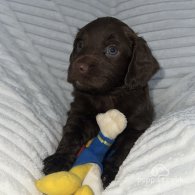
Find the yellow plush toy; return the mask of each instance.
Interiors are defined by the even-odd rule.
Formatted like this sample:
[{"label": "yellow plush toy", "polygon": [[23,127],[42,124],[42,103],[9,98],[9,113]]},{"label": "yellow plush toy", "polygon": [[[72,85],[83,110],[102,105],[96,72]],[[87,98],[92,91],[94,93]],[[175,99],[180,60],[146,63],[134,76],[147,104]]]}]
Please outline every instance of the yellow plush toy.
[{"label": "yellow plush toy", "polygon": [[46,176],[36,181],[36,186],[39,191],[45,194],[50,195],[100,195],[103,189],[101,179],[101,173],[103,168],[102,165],[102,161],[106,153],[116,137],[125,129],[127,122],[125,117],[122,113],[117,110],[113,109],[114,110],[110,110],[103,114],[97,114],[96,119],[101,131],[99,133],[92,141],[89,147],[85,148],[77,159],[73,167],[70,171],[63,171],[54,173]]},{"label": "yellow plush toy", "polygon": [[82,195],[80,194],[87,195],[93,195],[93,192],[91,188],[87,186],[82,186],[82,183],[85,177],[91,168],[93,166],[90,164],[83,164],[85,165],[80,165],[73,168],[68,172],[64,171],[59,172],[51,174],[42,178],[42,179],[36,181],[36,185],[37,187],[40,191],[49,195],[70,195],[74,193],[77,195]]}]

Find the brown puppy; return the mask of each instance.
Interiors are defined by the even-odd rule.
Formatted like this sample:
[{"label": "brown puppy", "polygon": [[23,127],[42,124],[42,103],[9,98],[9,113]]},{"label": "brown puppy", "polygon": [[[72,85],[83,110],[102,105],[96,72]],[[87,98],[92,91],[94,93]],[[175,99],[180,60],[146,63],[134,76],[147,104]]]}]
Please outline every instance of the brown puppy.
[{"label": "brown puppy", "polygon": [[143,38],[138,37],[126,24],[112,17],[99,18],[80,29],[74,41],[74,47],[70,59],[70,65],[68,73],[68,81],[74,85],[74,100],[68,115],[68,119],[64,129],[63,137],[55,154],[45,159],[44,164],[45,166],[43,170],[46,174],[62,170],[68,170],[72,165],[80,148],[89,140],[95,136],[99,130],[95,118],[98,113],[101,113],[113,108],[117,109],[126,115],[128,122],[127,129],[118,137],[104,161],[104,171],[102,175],[104,186],[107,186],[114,178],[121,164],[124,160],[137,139],[152,122],[153,118],[153,108],[149,96],[148,85],[147,83],[152,76],[159,68],[158,63],[151,53],[151,52]]}]

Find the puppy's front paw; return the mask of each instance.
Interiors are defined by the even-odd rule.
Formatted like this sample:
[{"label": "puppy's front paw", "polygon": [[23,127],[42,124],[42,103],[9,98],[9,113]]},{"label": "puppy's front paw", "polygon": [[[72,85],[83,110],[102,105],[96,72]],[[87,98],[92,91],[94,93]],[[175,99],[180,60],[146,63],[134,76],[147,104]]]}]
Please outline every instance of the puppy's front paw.
[{"label": "puppy's front paw", "polygon": [[101,178],[102,178],[103,186],[105,188],[114,180],[117,173],[117,171],[113,169],[109,168],[111,169],[106,169],[104,170]]},{"label": "puppy's front paw", "polygon": [[102,181],[104,189],[105,188],[114,180],[116,173],[111,170],[109,170],[104,172],[103,171],[102,177]]},{"label": "puppy's front paw", "polygon": [[56,172],[65,170],[69,170],[72,164],[73,163],[69,161],[68,157],[64,154],[58,154],[56,153],[46,158],[43,162],[44,162],[44,166],[43,170],[44,174],[48,175],[49,174]]}]

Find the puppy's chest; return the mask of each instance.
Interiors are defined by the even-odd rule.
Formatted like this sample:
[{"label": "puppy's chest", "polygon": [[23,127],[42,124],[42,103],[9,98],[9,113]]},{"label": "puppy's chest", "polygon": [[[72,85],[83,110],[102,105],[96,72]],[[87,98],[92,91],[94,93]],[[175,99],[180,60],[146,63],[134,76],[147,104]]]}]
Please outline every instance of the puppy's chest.
[{"label": "puppy's chest", "polygon": [[115,109],[117,106],[117,101],[116,97],[110,96],[105,96],[101,97],[97,97],[93,99],[95,108],[98,114],[99,113],[105,112],[108,111],[110,109]]}]

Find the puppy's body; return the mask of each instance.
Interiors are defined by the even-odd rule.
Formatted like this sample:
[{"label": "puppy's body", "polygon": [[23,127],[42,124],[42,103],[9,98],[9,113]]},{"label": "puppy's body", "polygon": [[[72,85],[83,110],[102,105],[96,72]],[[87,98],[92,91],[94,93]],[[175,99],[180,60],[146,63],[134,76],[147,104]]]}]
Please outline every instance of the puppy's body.
[{"label": "puppy's body", "polygon": [[158,64],[144,40],[136,35],[128,26],[115,18],[107,17],[100,18],[88,24],[79,31],[76,37],[73,51],[70,57],[70,65],[68,75],[68,80],[73,84],[74,88],[73,94],[75,99],[71,105],[71,109],[69,113],[67,122],[64,128],[64,132],[63,137],[55,154],[49,157],[44,161],[45,165],[44,170],[45,174],[61,170],[66,170],[70,168],[75,159],[80,147],[97,134],[99,130],[95,118],[98,113],[106,112],[107,110],[115,108],[124,113],[128,121],[127,127],[123,133],[116,139],[115,143],[112,147],[113,154],[104,160],[104,167],[103,178],[104,186],[107,186],[114,178],[121,164],[129,152],[134,143],[144,130],[149,127],[153,119],[153,108],[150,101],[147,82],[158,69]]}]

